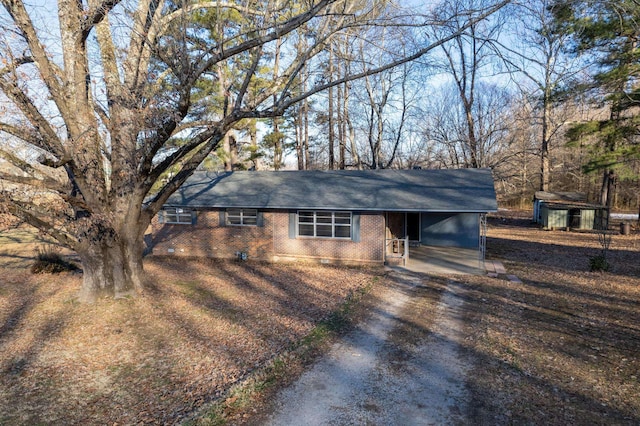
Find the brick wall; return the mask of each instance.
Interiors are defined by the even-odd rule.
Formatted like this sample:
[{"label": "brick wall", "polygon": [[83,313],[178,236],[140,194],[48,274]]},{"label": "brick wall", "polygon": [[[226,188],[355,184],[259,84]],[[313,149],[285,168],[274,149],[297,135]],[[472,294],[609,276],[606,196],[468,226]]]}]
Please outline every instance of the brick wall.
[{"label": "brick wall", "polygon": [[335,262],[357,263],[366,262],[383,262],[385,226],[383,213],[361,214],[360,223],[360,242],[343,239],[319,238],[298,237],[294,239],[289,238],[289,213],[283,212],[274,214],[273,221],[274,250],[276,258],[300,257]]},{"label": "brick wall", "polygon": [[236,258],[236,252],[244,252],[252,259],[272,260],[273,252],[272,214],[264,212],[264,222],[262,227],[252,226],[219,226],[220,211],[197,211],[196,225],[168,224],[159,224],[156,217],[153,222],[153,254],[160,255],[177,255],[219,258]]},{"label": "brick wall", "polygon": [[237,252],[246,252],[249,259],[258,259],[272,261],[289,261],[299,259],[304,259],[335,263],[383,263],[385,224],[383,213],[362,214],[360,220],[360,241],[323,238],[289,238],[289,212],[263,212],[264,222],[262,227],[248,226],[219,226],[219,211],[198,211],[196,225],[160,224],[155,217],[152,224],[153,242],[153,255],[175,255],[220,258],[235,258]]}]

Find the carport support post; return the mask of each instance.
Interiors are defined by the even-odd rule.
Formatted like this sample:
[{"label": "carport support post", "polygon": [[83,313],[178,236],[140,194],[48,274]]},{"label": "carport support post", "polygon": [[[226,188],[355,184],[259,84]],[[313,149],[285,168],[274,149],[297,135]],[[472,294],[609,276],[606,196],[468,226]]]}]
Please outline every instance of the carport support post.
[{"label": "carport support post", "polygon": [[487,221],[487,214],[479,214],[480,222],[480,227],[479,250],[479,265],[480,269],[485,269],[486,247]]},{"label": "carport support post", "polygon": [[404,266],[406,266],[409,258],[409,238],[408,234],[405,238],[404,245],[404,257],[403,255],[404,261]]}]

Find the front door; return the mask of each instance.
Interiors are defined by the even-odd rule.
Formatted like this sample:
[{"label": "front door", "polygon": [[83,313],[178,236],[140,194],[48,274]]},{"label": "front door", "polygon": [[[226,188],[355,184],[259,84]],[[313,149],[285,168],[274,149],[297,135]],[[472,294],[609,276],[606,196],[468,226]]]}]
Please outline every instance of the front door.
[{"label": "front door", "polygon": [[408,236],[410,241],[418,242],[421,240],[420,235],[421,235],[420,228],[420,212],[387,212],[387,238],[390,239],[396,238],[397,239],[403,239]]},{"label": "front door", "polygon": [[406,235],[408,236],[410,241],[415,241],[420,242],[421,238],[420,237],[421,232],[420,231],[420,213],[414,212],[407,212],[406,215]]},{"label": "front door", "polygon": [[387,212],[387,239],[404,239],[406,235],[405,230],[405,214],[400,212]]}]

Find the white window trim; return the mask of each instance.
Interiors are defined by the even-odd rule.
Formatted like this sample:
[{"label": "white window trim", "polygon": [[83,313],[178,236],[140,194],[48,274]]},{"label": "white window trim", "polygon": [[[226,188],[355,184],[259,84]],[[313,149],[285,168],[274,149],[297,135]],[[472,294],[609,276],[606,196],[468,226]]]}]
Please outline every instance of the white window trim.
[{"label": "white window trim", "polygon": [[[348,240],[352,239],[353,229],[353,214],[349,211],[324,211],[320,210],[316,211],[312,210],[299,210],[296,215],[296,235],[301,238],[335,239],[344,240]],[[332,236],[317,236],[317,214],[319,213],[325,213],[323,214],[331,213],[331,223],[320,223],[320,225],[331,225]],[[301,223],[305,225],[313,225],[314,235],[304,235],[300,234],[300,213],[313,213],[313,223]],[[349,214],[349,224],[337,224],[335,221],[335,214]],[[349,236],[335,236],[336,226],[341,227],[349,227]]]},{"label": "white window trim", "polygon": [[[165,224],[171,224],[192,225],[192,210],[174,207],[167,207],[163,209],[163,220]],[[170,220],[169,217],[174,217],[176,220]]]},{"label": "white window trim", "polygon": [[[259,213],[257,209],[244,209],[227,209],[225,213],[225,222],[226,226],[249,226],[254,227],[258,225],[258,217]],[[229,213],[230,210],[240,210],[240,217],[235,215],[231,217],[240,218],[240,223],[231,223],[229,219],[230,216]],[[246,218],[250,218],[254,219],[255,223],[244,223]],[[247,215],[246,212],[255,212],[255,215]]]}]

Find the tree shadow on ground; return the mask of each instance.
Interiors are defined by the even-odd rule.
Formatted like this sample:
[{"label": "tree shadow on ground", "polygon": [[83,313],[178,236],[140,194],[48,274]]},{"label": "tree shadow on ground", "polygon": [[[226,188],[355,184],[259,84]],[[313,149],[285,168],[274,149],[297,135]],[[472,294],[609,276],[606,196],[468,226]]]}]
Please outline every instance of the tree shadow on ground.
[{"label": "tree shadow on ground", "polygon": [[[636,310],[630,308],[639,301],[622,300],[622,307],[616,298],[602,299],[582,291],[576,292],[577,305],[567,305],[566,293],[556,290],[554,284],[543,282],[526,282],[516,288],[512,283],[495,279],[486,279],[468,287],[464,292],[467,321],[483,325],[475,328],[474,344],[467,347],[467,356],[475,363],[467,384],[473,396],[471,420],[478,423],[511,424],[538,422],[549,424],[637,424],[640,419],[636,396],[640,391],[636,382],[631,376],[635,368],[633,364],[640,347],[640,330],[635,326],[640,319]],[[541,287],[547,291],[540,293],[526,291],[534,287]]]},{"label": "tree shadow on ground", "polygon": [[[510,262],[520,262],[535,268],[555,268],[566,271],[589,272],[589,258],[602,254],[602,248],[596,247],[563,245],[551,242],[545,243],[532,241],[510,240],[505,238],[487,237],[488,258],[496,258]],[[611,274],[635,277],[640,276],[640,263],[636,261],[640,255],[640,251],[620,249],[613,246],[608,251],[607,258],[612,266]],[[549,241],[554,241],[551,235]],[[596,241],[598,237],[592,236]]]}]

